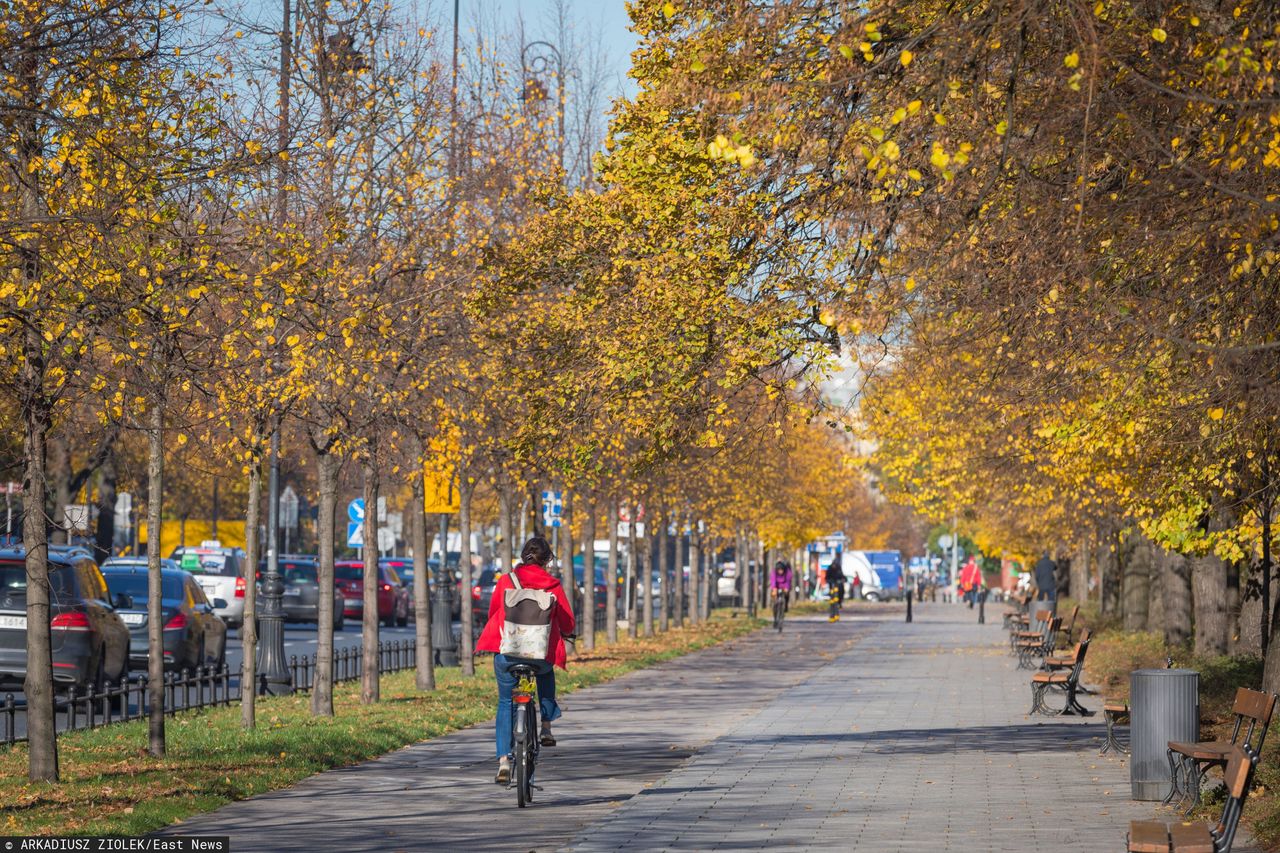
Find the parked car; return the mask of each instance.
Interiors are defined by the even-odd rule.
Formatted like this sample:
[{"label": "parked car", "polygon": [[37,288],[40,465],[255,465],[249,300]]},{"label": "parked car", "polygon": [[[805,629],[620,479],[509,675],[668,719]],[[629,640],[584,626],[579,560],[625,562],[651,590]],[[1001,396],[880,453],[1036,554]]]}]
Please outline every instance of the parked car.
[{"label": "parked car", "polygon": [[245,584],[242,549],[210,544],[175,548],[171,556],[181,568],[193,574],[208,598],[225,602],[225,606],[215,607],[215,611],[229,627],[237,628],[243,625],[244,617]]},{"label": "parked car", "polygon": [[[78,690],[99,689],[107,682],[119,683],[129,676],[129,631],[110,600],[107,585],[97,565],[89,557],[51,555],[48,560],[53,678],[56,686],[64,688],[75,686]],[[27,673],[27,582],[24,549],[0,549],[0,682],[9,685],[22,682]]]},{"label": "parked car", "polygon": [[[595,608],[602,610],[607,607],[607,586],[606,567],[598,566],[598,559],[594,572],[594,588]],[[581,555],[575,557],[573,569],[578,601],[584,600],[583,563]]]},{"label": "parked car", "polygon": [[[307,556],[292,556],[278,560],[278,569],[284,584],[281,607],[286,622],[319,622],[319,608],[320,588],[318,576],[318,559]],[[341,585],[335,579],[333,628],[341,631],[345,626],[345,593]],[[266,571],[266,561],[261,561],[258,570],[259,582]],[[257,601],[261,616],[261,597]]]},{"label": "parked car", "polygon": [[472,587],[471,594],[473,606],[474,621],[478,624],[482,625],[487,621],[492,598],[499,574],[492,567],[481,570]]},{"label": "parked car", "polygon": [[[200,666],[220,667],[225,661],[227,627],[192,574],[175,567],[161,569],[161,602],[164,669],[169,670],[192,670]],[[130,631],[129,659],[131,667],[141,670],[147,669],[149,654],[148,571],[146,565],[116,563],[105,567],[102,573],[120,616]]]},{"label": "parked car", "polygon": [[729,562],[722,564],[720,574],[717,580],[717,594],[722,601],[735,601],[738,593],[737,583],[738,579],[736,563]]},{"label": "parked car", "polygon": [[[391,567],[379,565],[380,584],[377,592],[378,610],[378,619],[385,626],[399,625],[404,626],[408,623],[411,594]],[[363,589],[364,567],[361,561],[340,561],[335,564],[336,583],[342,591],[345,617],[360,621],[364,614]]]}]

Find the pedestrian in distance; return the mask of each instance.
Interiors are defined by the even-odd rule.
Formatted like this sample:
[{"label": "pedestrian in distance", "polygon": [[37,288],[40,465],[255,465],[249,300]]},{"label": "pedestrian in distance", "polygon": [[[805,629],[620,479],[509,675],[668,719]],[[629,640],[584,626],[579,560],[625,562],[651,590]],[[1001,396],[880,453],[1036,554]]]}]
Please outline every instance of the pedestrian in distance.
[{"label": "pedestrian in distance", "polygon": [[1036,601],[1051,601],[1050,610],[1056,610],[1056,575],[1057,565],[1046,550],[1035,565],[1033,570],[1035,586],[1037,590]]},{"label": "pedestrian in distance", "polygon": [[977,600],[978,592],[983,582],[981,571],[974,556],[970,556],[960,574],[960,588],[968,605],[971,610]]},{"label": "pedestrian in distance", "polygon": [[[513,748],[512,694],[517,681],[510,671],[515,665],[534,665],[541,720],[540,745],[553,747],[556,743],[550,724],[562,715],[556,700],[555,666],[565,670],[567,661],[564,637],[573,634],[575,621],[572,611],[559,604],[567,600],[561,582],[546,571],[553,558],[551,546],[544,537],[536,536],[527,541],[521,551],[519,563],[513,570],[502,575],[493,591],[488,619],[476,647],[477,652],[494,652],[494,670],[498,688],[498,702],[495,726],[496,754],[500,764],[495,780],[499,784],[508,784],[511,774],[510,756]],[[554,598],[545,658],[537,661],[507,656],[500,652],[509,630],[506,609],[506,591],[515,589],[548,591]]]},{"label": "pedestrian in distance", "polygon": [[830,602],[829,613],[829,621],[834,622],[839,620],[839,614],[844,596],[846,579],[842,569],[840,555],[836,554],[826,570],[826,580]]}]

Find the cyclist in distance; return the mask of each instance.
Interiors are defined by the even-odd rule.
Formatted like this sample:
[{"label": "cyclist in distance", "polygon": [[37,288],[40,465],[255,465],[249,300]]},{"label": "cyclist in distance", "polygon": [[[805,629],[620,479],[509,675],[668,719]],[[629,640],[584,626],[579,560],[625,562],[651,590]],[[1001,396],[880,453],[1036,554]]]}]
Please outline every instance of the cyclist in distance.
[{"label": "cyclist in distance", "polygon": [[505,592],[514,587],[510,574],[516,574],[523,588],[550,591],[556,599],[546,660],[535,662],[541,724],[540,745],[553,747],[556,743],[550,724],[562,714],[556,700],[554,667],[566,668],[565,635],[572,635],[576,624],[573,613],[559,603],[568,601],[560,581],[547,572],[546,568],[553,556],[550,545],[544,537],[536,536],[529,539],[521,550],[519,564],[510,572],[503,574],[496,584],[492,595],[488,619],[477,644],[476,651],[494,653],[494,669],[498,687],[498,701],[495,728],[496,750],[499,766],[495,781],[500,784],[508,784],[511,773],[510,757],[513,747],[512,693],[516,680],[509,670],[517,664],[530,664],[527,660],[518,659],[510,660],[500,652],[501,635],[505,619]]},{"label": "cyclist in distance", "polygon": [[846,579],[842,569],[841,558],[838,552],[829,565],[826,572],[826,579],[831,605],[830,603],[829,622],[839,621],[839,614],[844,596]]},{"label": "cyclist in distance", "polygon": [[776,595],[781,595],[784,602],[788,601],[793,585],[793,571],[787,562],[780,560],[775,564],[770,580],[770,590]]},{"label": "cyclist in distance", "polygon": [[789,608],[789,600],[793,584],[793,571],[786,561],[778,560],[770,577],[770,588],[774,597],[774,610],[775,628],[781,632],[782,619]]}]

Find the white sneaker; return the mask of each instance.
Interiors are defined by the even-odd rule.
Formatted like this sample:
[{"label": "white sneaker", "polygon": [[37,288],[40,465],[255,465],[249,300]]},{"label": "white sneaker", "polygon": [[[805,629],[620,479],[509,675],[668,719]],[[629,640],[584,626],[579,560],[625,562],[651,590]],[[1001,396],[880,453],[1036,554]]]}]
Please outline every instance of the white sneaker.
[{"label": "white sneaker", "polygon": [[500,784],[509,784],[511,776],[511,768],[509,758],[504,756],[499,761],[499,767],[495,779],[495,783]]}]

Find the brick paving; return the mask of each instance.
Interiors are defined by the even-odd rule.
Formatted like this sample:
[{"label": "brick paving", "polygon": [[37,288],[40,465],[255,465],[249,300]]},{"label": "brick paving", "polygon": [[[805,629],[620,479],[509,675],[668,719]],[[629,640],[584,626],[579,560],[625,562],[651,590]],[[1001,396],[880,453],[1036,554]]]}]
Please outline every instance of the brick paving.
[{"label": "brick paving", "polygon": [[[833,625],[820,618],[791,618],[781,636],[767,631],[567,696],[558,747],[543,752],[538,781],[544,787],[532,809],[517,810],[514,792],[492,785],[492,727],[481,726],[399,751],[374,762],[321,774],[291,789],[239,802],[174,828],[184,833],[231,834],[233,850],[578,850],[801,850],[930,851],[1121,850],[1128,820],[1158,814],[1153,804],[1131,802],[1124,757],[1098,756],[1102,719],[1029,718],[1029,673],[1016,671],[997,620],[980,627],[961,605],[918,606],[913,624],[902,623],[900,607],[862,612]],[[1253,851],[1242,838],[1237,853]]]}]

